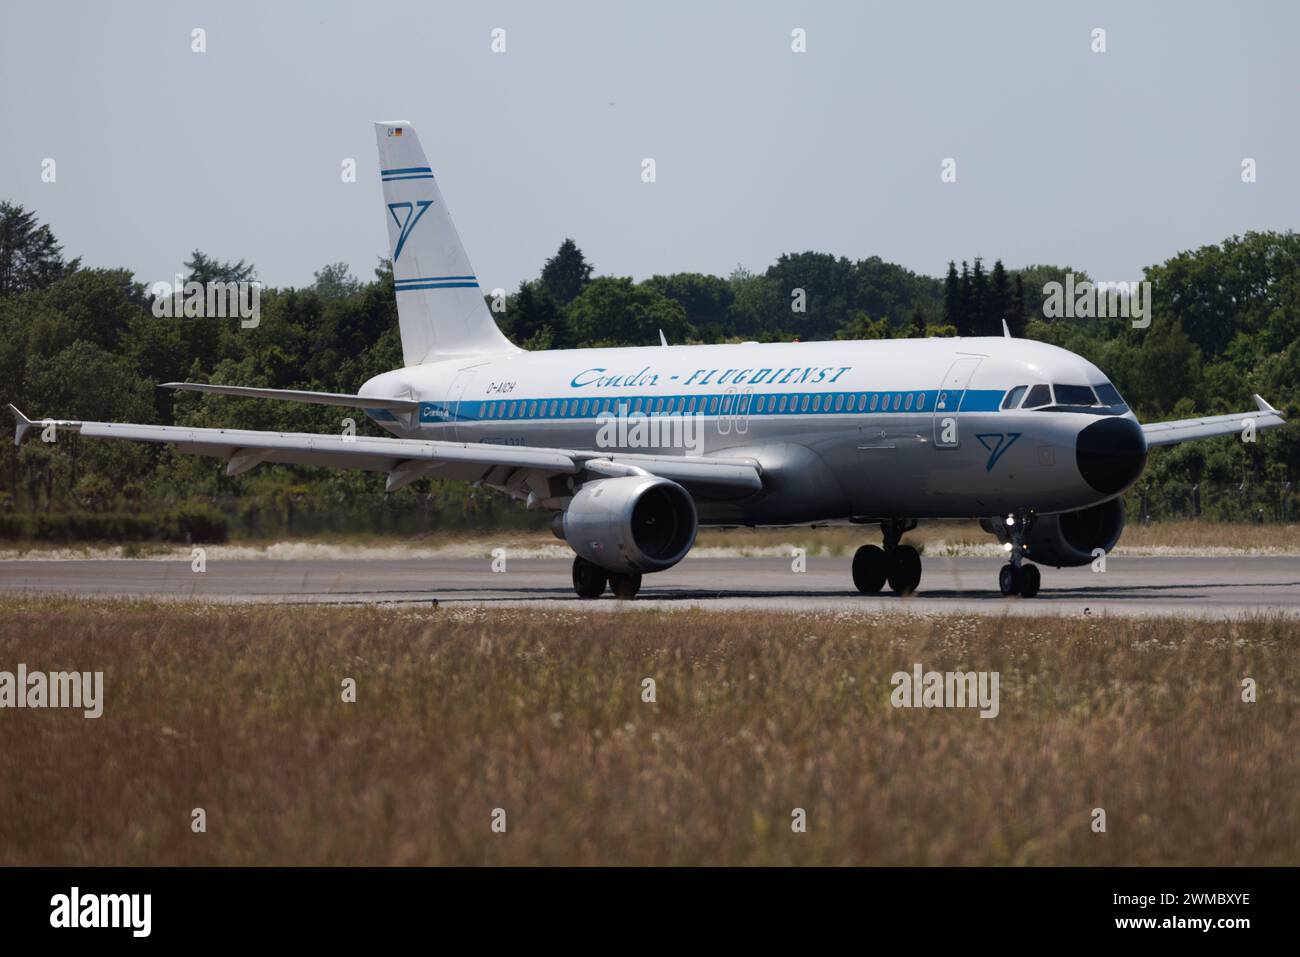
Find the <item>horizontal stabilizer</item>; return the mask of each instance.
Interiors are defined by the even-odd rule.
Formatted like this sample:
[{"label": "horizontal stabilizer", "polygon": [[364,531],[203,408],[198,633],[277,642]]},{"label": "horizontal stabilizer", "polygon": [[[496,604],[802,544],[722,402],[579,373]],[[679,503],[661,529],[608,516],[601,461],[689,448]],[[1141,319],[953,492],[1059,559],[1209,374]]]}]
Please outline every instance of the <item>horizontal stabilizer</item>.
[{"label": "horizontal stabilizer", "polygon": [[418,401],[393,397],[378,397],[349,394],[194,383],[172,382],[161,384],[161,388],[240,397],[282,400],[324,405],[372,409],[380,409],[397,412],[418,412]]}]

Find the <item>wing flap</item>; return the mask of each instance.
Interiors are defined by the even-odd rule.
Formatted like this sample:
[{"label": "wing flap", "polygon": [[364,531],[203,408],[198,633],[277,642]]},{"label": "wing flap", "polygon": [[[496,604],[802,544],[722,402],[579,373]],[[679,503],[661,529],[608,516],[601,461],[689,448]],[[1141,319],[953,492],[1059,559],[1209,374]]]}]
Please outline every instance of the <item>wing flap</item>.
[{"label": "wing flap", "polygon": [[163,383],[158,387],[175,390],[249,398],[257,398],[356,408],[377,409],[398,412],[417,412],[419,407],[418,401],[394,397],[363,396],[353,394],[335,393],[184,382]]}]

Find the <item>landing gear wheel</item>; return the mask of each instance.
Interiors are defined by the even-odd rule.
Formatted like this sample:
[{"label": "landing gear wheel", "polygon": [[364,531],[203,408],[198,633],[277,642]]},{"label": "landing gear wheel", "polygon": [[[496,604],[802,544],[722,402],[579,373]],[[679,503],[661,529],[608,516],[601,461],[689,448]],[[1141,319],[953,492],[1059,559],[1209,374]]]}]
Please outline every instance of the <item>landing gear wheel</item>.
[{"label": "landing gear wheel", "polygon": [[1021,593],[1022,570],[1009,563],[1002,567],[999,573],[999,586],[1003,596],[1009,596]]},{"label": "landing gear wheel", "polygon": [[859,548],[855,553],[852,564],[852,574],[854,585],[862,594],[877,594],[883,589],[887,575],[886,554],[881,547],[874,545],[866,545]]},{"label": "landing gear wheel", "polygon": [[642,575],[638,573],[614,573],[609,576],[609,584],[615,597],[621,599],[630,599],[635,597],[641,585]]},{"label": "landing gear wheel", "polygon": [[607,583],[607,574],[604,569],[587,560],[580,557],[575,557],[572,572],[572,579],[575,592],[580,598],[589,599],[599,598],[605,591]]},{"label": "landing gear wheel", "polygon": [[1033,598],[1038,594],[1041,582],[1041,574],[1036,565],[1023,565],[1020,570],[1020,595],[1025,598]]},{"label": "landing gear wheel", "polygon": [[915,591],[921,578],[922,568],[919,554],[914,547],[907,545],[899,545],[887,555],[887,576],[891,589],[901,595],[908,595]]}]

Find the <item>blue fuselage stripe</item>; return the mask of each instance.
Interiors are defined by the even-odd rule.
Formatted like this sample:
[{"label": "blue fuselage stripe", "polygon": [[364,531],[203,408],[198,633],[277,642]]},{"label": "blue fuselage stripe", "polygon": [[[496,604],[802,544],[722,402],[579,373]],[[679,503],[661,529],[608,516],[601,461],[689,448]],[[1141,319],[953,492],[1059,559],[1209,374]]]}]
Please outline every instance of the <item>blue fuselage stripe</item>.
[{"label": "blue fuselage stripe", "polygon": [[917,390],[877,392],[865,391],[758,393],[746,395],[709,393],[658,395],[472,400],[455,403],[420,402],[421,424],[538,422],[543,421],[594,421],[601,416],[624,415],[671,417],[702,415],[708,417],[781,418],[795,416],[842,416],[911,415],[931,417],[948,413],[997,412],[1006,390]]}]

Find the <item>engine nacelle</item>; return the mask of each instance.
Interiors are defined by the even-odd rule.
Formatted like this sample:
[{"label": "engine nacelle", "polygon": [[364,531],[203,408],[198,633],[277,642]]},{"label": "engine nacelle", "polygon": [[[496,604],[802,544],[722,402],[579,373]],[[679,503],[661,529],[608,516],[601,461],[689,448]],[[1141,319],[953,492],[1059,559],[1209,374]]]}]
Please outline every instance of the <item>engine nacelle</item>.
[{"label": "engine nacelle", "polygon": [[692,497],[679,485],[662,477],[637,475],[596,480],[583,485],[573,497],[566,511],[557,517],[556,531],[578,555],[611,572],[638,573],[661,571],[678,563],[693,547],[698,528],[698,517]]},{"label": "engine nacelle", "polygon": [[[1094,559],[1093,551],[1099,548],[1108,553],[1119,540],[1125,524],[1125,508],[1121,497],[1082,510],[1036,517],[1025,543],[1025,558],[1037,563],[1057,567],[1079,566],[1091,563]],[[993,532],[1003,544],[1009,541],[1008,529],[1000,520],[986,520],[980,524],[988,531]]]}]

